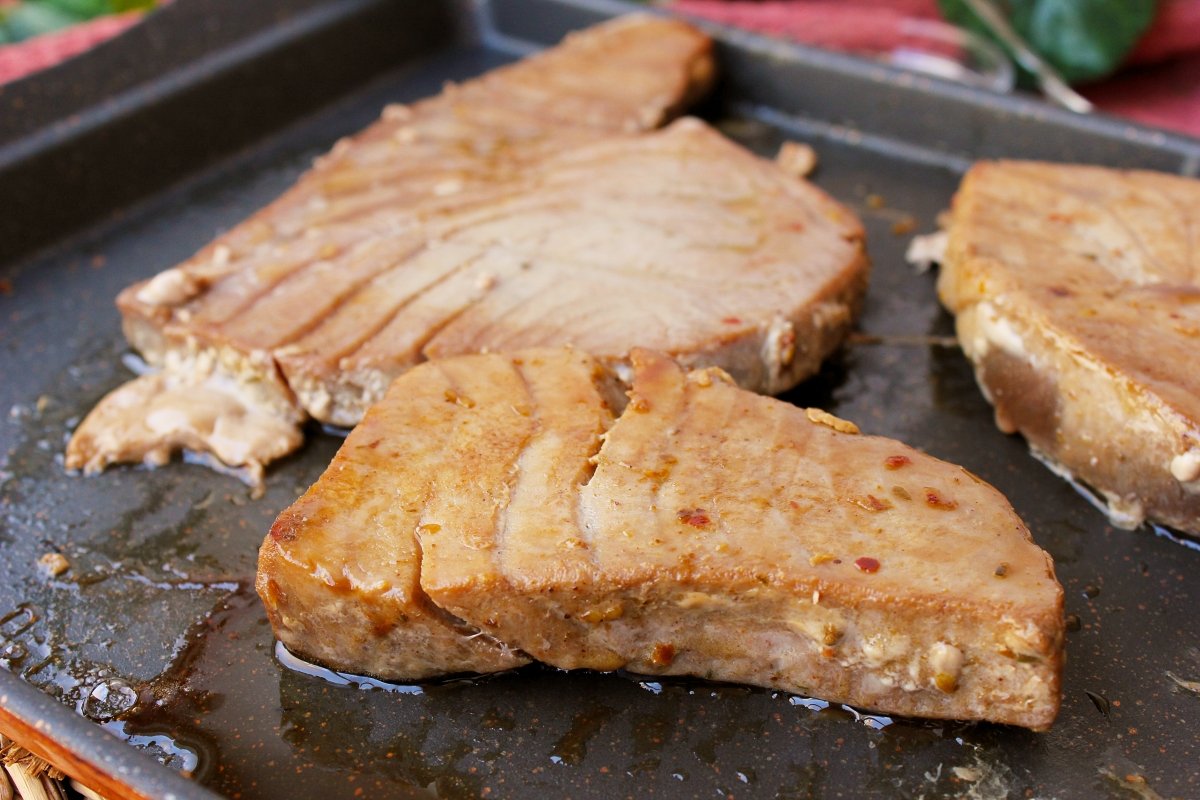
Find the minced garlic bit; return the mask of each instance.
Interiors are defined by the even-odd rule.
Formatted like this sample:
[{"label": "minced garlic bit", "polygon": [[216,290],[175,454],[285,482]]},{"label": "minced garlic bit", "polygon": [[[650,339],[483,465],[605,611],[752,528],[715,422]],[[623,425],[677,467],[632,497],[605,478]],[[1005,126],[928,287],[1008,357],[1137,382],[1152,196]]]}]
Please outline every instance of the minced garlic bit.
[{"label": "minced garlic bit", "polygon": [[199,293],[201,286],[187,273],[179,268],[172,268],[160,273],[151,279],[138,290],[135,296],[139,302],[153,306],[169,306],[180,305]]},{"label": "minced garlic bit", "polygon": [[946,673],[937,673],[934,678],[934,683],[937,688],[944,693],[949,694],[954,693],[958,687],[957,677]]},{"label": "minced garlic bit", "polygon": [[598,624],[602,622],[619,619],[623,616],[624,612],[623,606],[618,602],[602,608],[592,608],[579,614],[580,619],[591,624]]},{"label": "minced garlic bit", "polygon": [[1174,457],[1170,465],[1170,470],[1174,478],[1181,483],[1189,483],[1200,479],[1200,449],[1193,448]]},{"label": "minced garlic bit", "polygon": [[957,690],[964,659],[962,651],[955,646],[945,642],[937,642],[930,648],[928,657],[930,666],[934,673],[933,683],[941,691],[948,694]]},{"label": "minced garlic bit", "polygon": [[69,569],[70,565],[67,559],[62,554],[52,552],[45,554],[38,559],[38,568],[45,574],[51,577],[58,577]]},{"label": "minced garlic bit", "polygon": [[784,172],[794,177],[801,178],[806,177],[814,171],[818,163],[816,151],[810,145],[792,141],[785,141],[781,146],[775,159],[776,165]]},{"label": "minced garlic bit", "polygon": [[905,260],[920,272],[928,271],[933,264],[940,263],[944,260],[948,244],[948,234],[944,231],[939,231],[931,234],[919,235],[912,239],[905,253]]},{"label": "minced garlic bit", "polygon": [[702,388],[706,388],[712,386],[715,381],[723,383],[727,385],[736,386],[736,383],[730,375],[719,367],[708,367],[701,369],[697,369],[690,372],[688,376],[689,380]]},{"label": "minced garlic bit", "polygon": [[854,423],[837,417],[821,409],[809,408],[804,411],[811,422],[829,427],[841,433],[854,434],[859,434],[860,430]]},{"label": "minced garlic bit", "polygon": [[452,389],[448,389],[444,391],[444,398],[446,402],[453,403],[465,408],[471,409],[475,407],[475,402],[470,398],[464,395],[460,395]]}]

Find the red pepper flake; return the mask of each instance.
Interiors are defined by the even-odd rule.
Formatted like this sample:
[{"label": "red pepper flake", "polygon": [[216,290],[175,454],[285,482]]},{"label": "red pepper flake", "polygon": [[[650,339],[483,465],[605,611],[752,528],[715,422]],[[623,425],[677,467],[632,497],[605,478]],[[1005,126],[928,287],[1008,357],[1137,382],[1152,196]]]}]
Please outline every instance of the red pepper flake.
[{"label": "red pepper flake", "polygon": [[860,557],[853,562],[860,571],[870,574],[877,572],[880,568],[880,563],[877,559],[870,557]]},{"label": "red pepper flake", "polygon": [[876,497],[873,495],[869,494],[864,498],[857,499],[853,501],[856,505],[866,510],[876,512],[880,512],[892,508],[893,504],[890,501]]},{"label": "red pepper flake", "polygon": [[680,522],[686,524],[699,528],[705,527],[711,524],[711,520],[707,513],[704,509],[696,508],[698,509],[684,509],[679,511],[677,515]]},{"label": "red pepper flake", "polygon": [[911,459],[904,455],[894,455],[886,458],[884,462],[886,468],[890,470],[897,470],[911,463]]},{"label": "red pepper flake", "polygon": [[10,279],[0,279],[0,295],[7,296],[11,296],[13,293],[13,285]]},{"label": "red pepper flake", "polygon": [[930,487],[925,487],[923,491],[926,503],[930,506],[942,510],[951,510],[957,508],[957,502],[945,497],[935,489]]},{"label": "red pepper flake", "polygon": [[666,667],[671,665],[675,659],[676,655],[676,648],[671,643],[657,643],[653,649],[650,660],[653,665],[657,667]]},{"label": "red pepper flake", "polygon": [[733,316],[728,316],[721,319],[722,323],[729,325],[738,325],[742,324],[742,320],[740,318]]}]

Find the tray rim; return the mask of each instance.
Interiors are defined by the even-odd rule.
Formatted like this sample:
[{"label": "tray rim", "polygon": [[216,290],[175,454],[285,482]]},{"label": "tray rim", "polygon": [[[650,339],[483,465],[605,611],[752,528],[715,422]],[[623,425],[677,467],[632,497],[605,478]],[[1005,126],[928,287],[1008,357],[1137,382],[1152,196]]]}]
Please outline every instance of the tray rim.
[{"label": "tray rim", "polygon": [[[1003,115],[1010,124],[1032,124],[1048,130],[1066,130],[1074,135],[1105,140],[1145,150],[1171,154],[1179,159],[1176,174],[1192,177],[1200,177],[1200,138],[1098,112],[1078,115],[1033,95],[999,93],[933,76],[921,75],[868,59],[718,24],[703,18],[623,0],[531,0],[541,6],[552,7],[561,14],[574,15],[573,24],[592,24],[626,13],[646,13],[683,19],[710,34],[717,45],[719,63],[722,56],[748,54],[777,68],[801,65],[808,69],[876,87],[876,93],[883,91],[945,103],[952,107]],[[482,22],[479,32],[485,45],[517,56],[552,43],[547,37],[523,38],[501,29],[501,24],[524,24],[536,30],[539,16],[525,13],[530,0],[472,0]],[[944,161],[990,157],[925,146]],[[822,109],[793,109],[789,116],[805,117]],[[886,138],[904,141],[900,134],[882,134]],[[719,80],[728,77],[728,70],[719,69]],[[856,125],[837,125],[854,131]]]}]

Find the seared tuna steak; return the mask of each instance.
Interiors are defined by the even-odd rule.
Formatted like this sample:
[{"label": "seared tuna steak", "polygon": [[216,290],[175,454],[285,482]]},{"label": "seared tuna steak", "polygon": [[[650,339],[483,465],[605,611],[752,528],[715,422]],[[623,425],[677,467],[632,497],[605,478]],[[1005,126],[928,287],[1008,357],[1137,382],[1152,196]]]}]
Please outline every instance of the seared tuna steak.
[{"label": "seared tuna steak", "polygon": [[693,676],[761,685],[903,715],[992,720],[1041,729],[1050,725],[1058,709],[1064,602],[1050,562],[1000,493],[971,474],[892,440],[860,435],[851,423],[740,389],[717,367],[687,372],[665,356],[636,349],[632,390],[622,413],[614,381],[598,360],[574,350],[538,350],[432,360],[404,374],[350,435],[324,476],[274,524],[261,550],[257,585],[278,638],[294,652],[332,667],[400,680],[509,667],[525,656],[560,667]]},{"label": "seared tuna steak", "polygon": [[[601,139],[654,129],[675,116],[707,90],[714,73],[710,38],[685,23],[637,14],[572,35],[558,46],[409,106],[390,105],[376,124],[336,145],[283,196],[176,267],[126,289],[118,298],[127,340],[163,375],[156,379],[142,378],[109,399],[80,428],[67,450],[67,467],[95,472],[116,461],[160,462],[178,447],[206,450],[255,481],[266,464],[302,442],[299,425],[310,412],[321,419],[349,426],[361,416],[361,393],[381,394],[388,380],[380,370],[369,374],[376,382],[336,401],[318,384],[293,392],[280,368],[277,351],[322,335],[327,344],[363,343],[378,333],[379,319],[359,307],[372,305],[377,288],[394,298],[399,280],[414,296],[428,290],[458,268],[453,248],[442,253],[442,264],[386,276],[422,251],[436,246],[440,218],[461,208],[485,205],[546,156]],[[253,449],[229,445],[221,435],[227,421],[179,408],[160,425],[123,427],[117,421],[164,411],[160,389],[183,396],[202,384],[204,392],[227,395],[220,404],[241,420],[267,414],[289,429],[279,435],[258,438]],[[404,335],[420,337],[428,331],[406,331]]]},{"label": "seared tuna steak", "polygon": [[[340,426],[354,425],[395,376],[430,357],[572,343],[627,373],[629,351],[639,345],[657,348],[690,365],[719,365],[747,388],[778,393],[813,372],[847,332],[866,286],[867,266],[860,225],[853,215],[811,185],[728,141],[697,120],[684,120],[651,135],[622,134],[655,125],[704,86],[711,71],[707,40],[682,23],[637,18],[588,31],[555,50],[407,108],[391,110],[380,123],[332,153],[283,198],[180,267],[124,291],[119,301],[130,341],[167,373],[170,384],[218,383],[248,409],[263,409],[295,426],[308,415]],[[68,451],[68,465],[93,469],[164,446],[94,446],[120,438],[93,430],[112,414],[87,419]],[[279,441],[248,456],[260,463],[286,450]],[[629,92],[617,90],[618,74],[630,75]],[[555,100],[566,85],[581,96]]]},{"label": "seared tuna steak", "polygon": [[1200,264],[1196,256],[1200,224],[1200,181],[1159,173],[1028,162],[984,162],[971,168],[954,200],[948,242],[938,286],[941,300],[957,316],[958,337],[995,412],[1000,429],[1020,433],[1051,467],[1099,490],[1115,525],[1135,527],[1148,518],[1196,535],[1200,532],[1200,296]]}]

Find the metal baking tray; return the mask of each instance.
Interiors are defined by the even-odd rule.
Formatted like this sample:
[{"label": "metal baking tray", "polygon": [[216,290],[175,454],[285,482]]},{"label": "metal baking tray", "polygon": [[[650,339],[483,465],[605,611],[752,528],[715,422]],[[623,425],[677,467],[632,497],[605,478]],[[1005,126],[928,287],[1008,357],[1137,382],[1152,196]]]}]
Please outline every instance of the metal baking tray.
[{"label": "metal baking tray", "polygon": [[[0,90],[0,600],[0,727],[68,764],[75,774],[124,794],[149,797],[444,797],[1200,797],[1200,698],[1175,680],[1200,680],[1200,551],[1165,530],[1115,531],[1087,499],[1031,458],[1021,440],[998,432],[934,295],[932,275],[917,273],[902,258],[911,232],[932,230],[967,164],[980,157],[1030,157],[1197,173],[1200,142],[1106,118],[1070,116],[1036,101],[994,95],[893,70],[883,65],[734,32],[718,31],[721,85],[699,112],[744,145],[769,156],[784,138],[811,142],[820,156],[816,182],[862,214],[875,270],[859,334],[817,375],[785,398],[831,411],[969,468],[1004,491],[1055,561],[1071,617],[1062,716],[1046,735],[995,725],[898,720],[772,691],[691,681],[529,669],[485,679],[415,687],[387,687],[284,669],[251,584],[257,547],[274,516],[321,473],[340,441],[316,431],[302,451],[269,471],[266,496],[253,501],[236,481],[185,463],[160,469],[118,468],[92,479],[64,474],[60,453],[70,429],[101,395],[129,377],[113,298],[121,287],[175,263],[274,197],[338,137],[369,124],[387,101],[411,101],[557,40],[568,31],[638,7],[605,0],[494,0],[480,3],[335,0],[323,2],[180,0],[131,35],[53,73]],[[47,552],[64,555],[71,569],[52,579],[36,566]],[[246,21],[212,29],[214,12]]]}]

